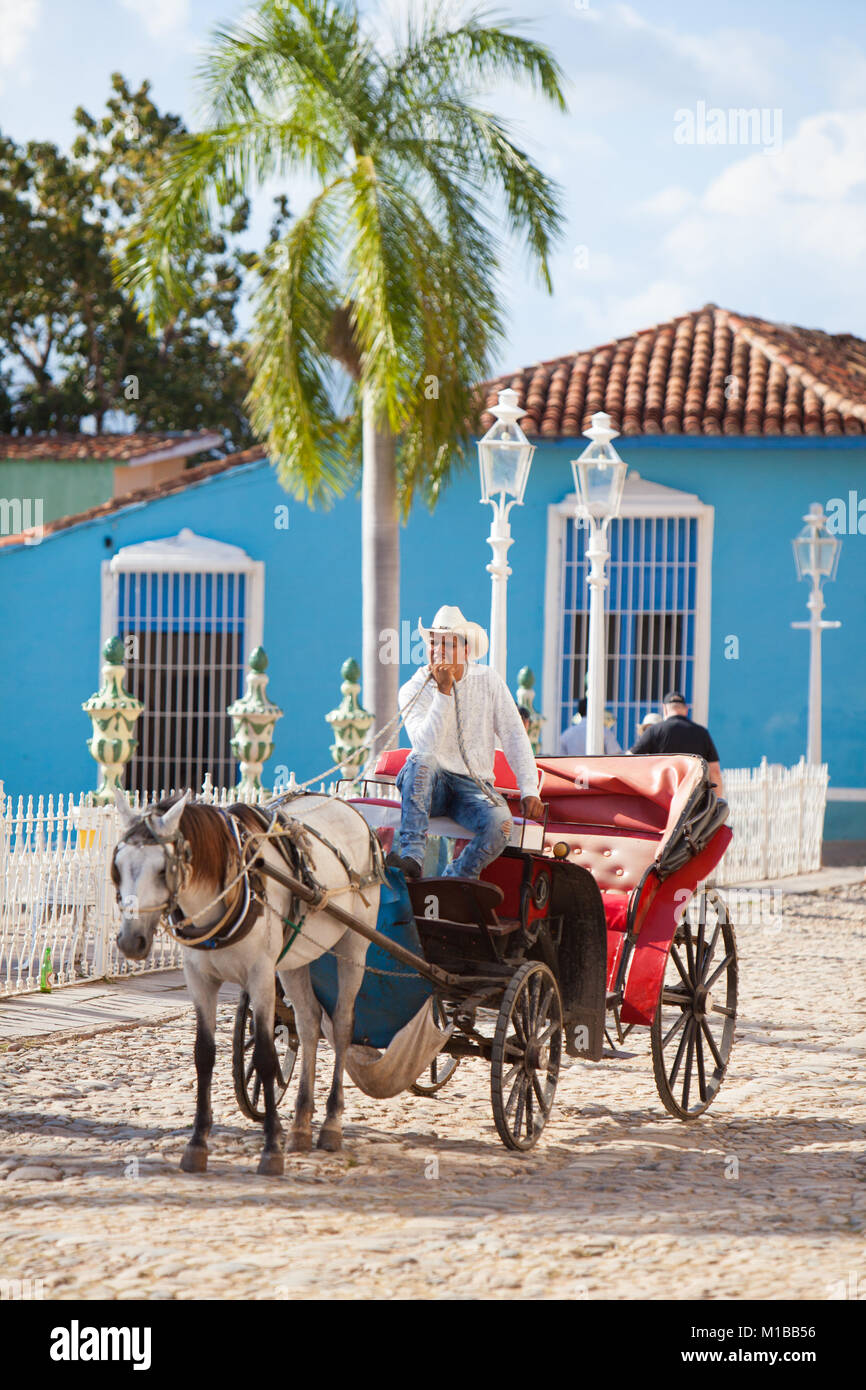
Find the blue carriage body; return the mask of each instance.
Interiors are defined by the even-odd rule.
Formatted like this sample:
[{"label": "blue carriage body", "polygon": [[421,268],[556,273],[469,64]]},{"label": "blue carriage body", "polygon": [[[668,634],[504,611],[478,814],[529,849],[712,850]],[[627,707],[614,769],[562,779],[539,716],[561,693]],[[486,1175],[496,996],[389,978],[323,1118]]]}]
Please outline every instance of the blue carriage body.
[{"label": "blue carriage body", "polygon": [[[353,1043],[386,1048],[399,1030],[409,1023],[433,992],[431,984],[408,966],[397,961],[378,945],[370,944],[366,959],[367,969],[356,1001]],[[386,869],[387,881],[381,885],[377,929],[390,940],[423,957],[423,952],[404,878],[399,869]],[[337,961],[334,955],[325,953],[310,966],[310,974],[316,997],[329,1016],[333,1015],[338,991]]]}]

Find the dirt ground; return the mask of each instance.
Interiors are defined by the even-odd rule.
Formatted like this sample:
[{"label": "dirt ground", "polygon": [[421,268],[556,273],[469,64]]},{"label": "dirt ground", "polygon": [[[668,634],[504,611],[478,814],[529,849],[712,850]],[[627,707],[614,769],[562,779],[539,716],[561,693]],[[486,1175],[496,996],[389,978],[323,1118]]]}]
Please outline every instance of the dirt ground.
[{"label": "dirt ground", "polygon": [[[1,1281],[26,1280],[44,1298],[544,1298],[866,1299],[866,1090],[864,1083],[866,940],[866,886],[784,898],[779,919],[740,927],[741,1003],[738,1034],[727,1079],[708,1114],[686,1126],[663,1111],[653,1084],[647,1029],[634,1031],[619,1054],[595,1063],[571,1060],[561,1077],[553,1116],[537,1149],[525,1157],[505,1151],[492,1124],[487,1069],[467,1062],[438,1096],[374,1102],[348,1085],[344,1152],[288,1157],[282,1179],[256,1176],[260,1132],[238,1112],[230,1080],[231,1005],[221,1009],[210,1169],[204,1177],[182,1174],[177,1165],[193,1118],[192,1017],[71,1042],[60,1038],[0,1054],[4,1098],[0,1126]],[[328,1080],[328,1054],[322,1051],[319,1070],[320,1103]]]}]

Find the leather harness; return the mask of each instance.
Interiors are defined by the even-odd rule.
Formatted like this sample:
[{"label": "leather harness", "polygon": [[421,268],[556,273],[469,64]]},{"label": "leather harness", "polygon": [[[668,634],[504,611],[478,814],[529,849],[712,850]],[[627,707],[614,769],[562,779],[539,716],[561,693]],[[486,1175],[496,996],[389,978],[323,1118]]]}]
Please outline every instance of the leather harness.
[{"label": "leather harness", "polygon": [[[177,902],[192,864],[192,849],[179,826],[170,840],[157,834],[152,823],[154,816],[165,814],[152,807],[119,840],[112,857],[111,876],[116,888],[116,900],[122,905],[115,859],[118,850],[142,825],[163,850],[165,858],[165,876],[168,898],[162,912],[172,935],[186,948],[198,950],[216,950],[239,944],[252,930],[265,907],[265,892],[262,872],[251,863],[261,844],[260,836],[244,824],[240,816],[252,816],[279,851],[291,874],[320,895],[323,891],[309,867],[304,840],[311,834],[334,854],[346,872],[349,886],[357,889],[362,895],[365,887],[384,881],[384,857],[378,837],[368,827],[373,855],[373,870],[359,875],[336,845],[314,827],[282,814],[277,807],[270,810],[241,802],[225,808],[212,807],[224,818],[236,846],[241,890],[237,899],[215,928],[193,934]],[[288,913],[283,919],[283,946],[278,961],[288,952],[301,930],[309,906],[292,895]],[[272,835],[275,823],[281,825],[280,833]]]}]

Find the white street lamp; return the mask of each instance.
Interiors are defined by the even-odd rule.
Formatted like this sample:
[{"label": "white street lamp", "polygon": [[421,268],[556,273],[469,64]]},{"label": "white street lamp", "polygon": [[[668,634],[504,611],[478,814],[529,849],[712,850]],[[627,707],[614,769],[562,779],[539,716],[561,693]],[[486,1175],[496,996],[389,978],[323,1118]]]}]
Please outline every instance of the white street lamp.
[{"label": "white street lamp", "polygon": [[821,634],[824,629],[841,627],[841,622],[824,620],[820,617],[824,607],[822,583],[835,578],[842,542],[827,531],[827,520],[821,503],[811,503],[809,513],[803,518],[805,525],[800,535],[792,541],[798,579],[809,579],[812,585],[807,604],[811,616],[807,622],[792,622],[791,627],[799,629],[808,629],[810,633],[810,651],[807,762],[819,765],[822,761],[821,738],[822,671],[821,650]]},{"label": "white street lamp", "polygon": [[607,529],[611,520],[619,514],[624,484],[628,466],[618,455],[611,442],[620,433],[612,428],[610,418],[605,412],[597,412],[592,417],[591,427],[583,433],[592,441],[582,455],[571,463],[578,500],[577,517],[588,525],[590,535],[587,553],[590,564],[588,580],[590,591],[586,754],[593,755],[604,753],[604,715],[606,660],[605,604],[604,591],[607,586],[606,567],[609,556]]},{"label": "white street lamp", "polygon": [[512,571],[507,560],[507,551],[512,542],[508,513],[513,505],[522,503],[535,446],[530,443],[516,421],[525,413],[518,405],[518,393],[509,388],[499,392],[498,404],[491,410],[497,421],[478,443],[481,483],[481,502],[492,505],[493,515],[488,543],[493,550],[493,560],[486,566],[491,578],[490,664],[506,680],[507,625],[506,620],[506,582]]}]

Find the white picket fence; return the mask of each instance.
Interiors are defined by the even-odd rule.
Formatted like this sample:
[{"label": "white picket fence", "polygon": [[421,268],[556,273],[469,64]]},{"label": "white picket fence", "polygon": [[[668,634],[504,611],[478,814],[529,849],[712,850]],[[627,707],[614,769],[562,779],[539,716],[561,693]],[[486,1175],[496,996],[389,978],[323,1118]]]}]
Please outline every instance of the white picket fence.
[{"label": "white picket fence", "polygon": [[[39,990],[42,965],[51,971],[51,987],[111,977],[176,968],[181,964],[181,949],[166,933],[157,933],[147,962],[131,963],[121,956],[114,942],[120,919],[110,874],[111,855],[120,833],[118,813],[113,806],[94,807],[90,795],[19,799],[16,807],[0,786],[0,996]],[[207,781],[200,800],[224,806],[238,800],[236,789],[214,789]],[[147,802],[134,795],[132,805],[141,810]]]},{"label": "white picket fence", "polygon": [[[50,969],[53,986],[180,967],[182,951],[165,933],[158,932],[146,963],[130,963],[121,956],[114,942],[120,920],[109,870],[112,854],[120,832],[115,807],[93,807],[90,795],[19,799],[15,807],[0,783],[0,996],[38,990],[43,963]],[[760,768],[726,770],[724,776],[734,840],[712,880],[721,884],[745,883],[815,870],[819,867],[828,775],[826,766],[814,767],[802,762],[791,769],[764,764]],[[238,799],[236,789],[214,789],[207,779],[200,800],[224,806]],[[367,794],[399,798],[394,785],[367,783]],[[143,809],[138,797],[133,797],[134,808]]]},{"label": "white picket fence", "polygon": [[733,842],[713,876],[713,881],[720,884],[741,884],[816,871],[821,865],[821,851],[828,779],[828,766],[807,764],[804,758],[792,768],[768,764],[765,758],[757,769],[723,769],[726,798],[730,806],[729,824],[733,831]]}]

